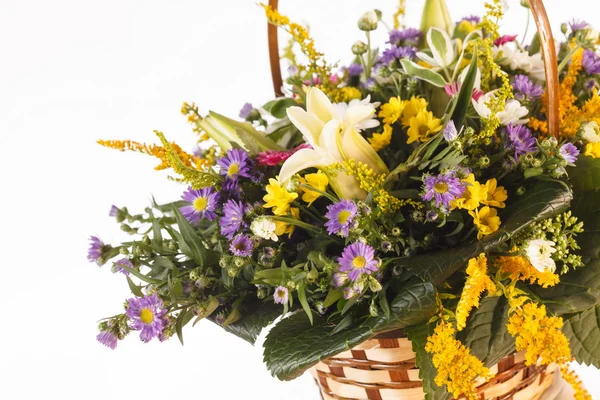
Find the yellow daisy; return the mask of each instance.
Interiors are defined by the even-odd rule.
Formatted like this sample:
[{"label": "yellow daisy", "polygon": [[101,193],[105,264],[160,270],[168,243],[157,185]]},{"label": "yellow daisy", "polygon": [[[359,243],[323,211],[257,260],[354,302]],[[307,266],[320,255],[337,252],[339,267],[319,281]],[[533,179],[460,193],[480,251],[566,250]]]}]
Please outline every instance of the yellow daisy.
[{"label": "yellow daisy", "polygon": [[388,103],[382,105],[379,114],[378,114],[381,119],[382,117],[385,124],[392,124],[399,120],[403,113],[406,102],[402,100],[397,96],[389,99]]},{"label": "yellow daisy", "polygon": [[434,117],[432,112],[423,109],[414,117],[410,121],[410,126],[408,130],[408,138],[407,143],[409,144],[416,141],[426,142],[436,133],[442,129],[442,121],[439,119]]},{"label": "yellow daisy", "polygon": [[406,101],[405,102],[404,110],[402,116],[402,124],[407,127],[410,126],[410,122],[412,118],[418,115],[420,111],[427,109],[428,103],[426,99],[412,96],[410,100]]},{"label": "yellow daisy", "polygon": [[500,226],[501,222],[500,218],[497,215],[497,209],[486,206],[479,210],[469,211],[469,214],[473,217],[473,221],[475,225],[478,229],[478,235],[477,237],[479,241],[483,236],[488,235],[498,230]]},{"label": "yellow daisy", "polygon": [[379,151],[386,147],[390,144],[393,130],[390,124],[385,124],[383,128],[383,133],[374,133],[372,137],[368,139],[372,147],[375,151]]},{"label": "yellow daisy", "polygon": [[500,208],[505,208],[505,202],[508,198],[507,193],[503,186],[497,187],[497,181],[494,177],[486,182],[485,188],[486,188],[487,195],[485,199],[481,201],[484,204]]},{"label": "yellow daisy", "polygon": [[587,156],[590,156],[594,158],[600,158],[600,142],[596,143],[588,143],[585,148],[585,153],[583,153]]},{"label": "yellow daisy", "polygon": [[[309,185],[316,189],[321,191],[325,191],[329,183],[329,181],[326,174],[319,170],[317,173],[307,174],[303,177],[300,178],[301,183]],[[306,189],[300,189],[304,192],[302,196],[302,200],[306,202],[309,206],[317,199],[322,195],[318,192]]]},{"label": "yellow daisy", "polygon": [[482,185],[475,180],[474,174],[471,174],[461,182],[467,183],[467,187],[461,198],[451,201],[450,205],[452,209],[458,208],[459,209],[473,210],[477,208],[482,202],[488,198],[488,190],[486,185]]},{"label": "yellow daisy", "polygon": [[264,208],[273,208],[273,213],[276,215],[287,215],[290,209],[290,204],[298,197],[298,193],[290,193],[284,188],[278,180],[270,178],[269,183],[265,188],[268,193],[262,198],[265,201]]}]

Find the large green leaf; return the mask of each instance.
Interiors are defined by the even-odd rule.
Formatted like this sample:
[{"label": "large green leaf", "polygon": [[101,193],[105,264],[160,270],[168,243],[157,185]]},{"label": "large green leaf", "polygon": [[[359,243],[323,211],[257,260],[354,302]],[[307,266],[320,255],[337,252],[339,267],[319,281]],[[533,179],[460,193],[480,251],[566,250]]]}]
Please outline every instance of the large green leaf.
[{"label": "large green leaf", "polygon": [[263,133],[258,131],[248,122],[241,122],[233,120],[210,110],[209,115],[221,123],[233,128],[237,135],[251,155],[253,155],[261,151],[270,150],[283,150],[283,148],[277,144]]},{"label": "large green leaf", "polygon": [[420,323],[427,319],[436,311],[435,288],[429,283],[419,283],[408,284],[390,304],[391,312],[389,317],[383,316],[370,318],[363,323],[338,332],[334,333],[337,324],[341,321],[342,317],[338,316],[329,319],[315,314],[312,326],[304,312],[298,312],[276,324],[269,333],[264,344],[264,360],[272,374],[283,380],[291,380],[298,376],[307,369],[324,359],[349,349],[366,340],[380,333]]},{"label": "large green leaf", "polygon": [[177,238],[180,249],[189,257],[196,261],[201,266],[205,265],[207,258],[207,250],[202,243],[200,238],[194,229],[176,207],[172,206],[172,210],[178,226],[181,237]]},{"label": "large green leaf", "polygon": [[416,356],[416,365],[419,370],[419,376],[422,380],[423,386],[423,390],[425,394],[425,400],[448,400],[452,395],[446,390],[446,386],[440,387],[435,384],[434,380],[437,374],[437,370],[432,362],[431,354],[425,351],[425,346],[427,342],[427,338],[432,334],[435,327],[435,324],[423,324],[405,328],[404,330],[412,344],[412,349]]},{"label": "large green leaf", "polygon": [[460,92],[457,98],[452,115],[452,119],[458,132],[462,128],[467,111],[471,104],[472,94],[478,71],[477,67],[478,65],[478,56],[475,48],[471,63],[461,87]]},{"label": "large green leaf", "polygon": [[572,354],[579,363],[582,363],[600,368],[600,305],[586,311],[567,320],[563,328],[563,331],[569,340]]},{"label": "large green leaf", "polygon": [[266,103],[263,107],[263,109],[270,113],[273,117],[280,119],[284,118],[287,114],[286,112],[289,107],[293,106],[297,106],[298,104],[294,99],[290,98],[282,97],[284,98],[278,98],[270,101]]},{"label": "large green leaf", "polygon": [[571,183],[576,194],[591,191],[595,191],[600,189],[600,158],[594,158],[581,155],[576,163],[576,167],[568,168],[568,172]]},{"label": "large green leaf", "polygon": [[421,66],[413,62],[408,59],[402,59],[400,61],[407,75],[423,80],[437,87],[443,87],[446,83],[445,79],[438,73],[430,69]]},{"label": "large green leaf", "polygon": [[466,244],[463,246],[438,252],[400,259],[396,264],[408,269],[426,281],[430,281],[437,285],[442,283],[455,272],[466,265],[467,261],[481,253],[488,252],[506,241],[513,235],[519,232],[534,222],[551,217],[563,211],[568,207],[572,197],[571,191],[561,184],[554,182],[541,182],[527,190],[527,192],[501,214],[502,226],[498,231],[478,241]]},{"label": "large green leaf", "polygon": [[244,310],[242,318],[236,322],[223,328],[229,332],[252,344],[254,344],[262,329],[267,326],[282,314],[282,306],[271,302],[259,305],[261,306],[252,310]]}]

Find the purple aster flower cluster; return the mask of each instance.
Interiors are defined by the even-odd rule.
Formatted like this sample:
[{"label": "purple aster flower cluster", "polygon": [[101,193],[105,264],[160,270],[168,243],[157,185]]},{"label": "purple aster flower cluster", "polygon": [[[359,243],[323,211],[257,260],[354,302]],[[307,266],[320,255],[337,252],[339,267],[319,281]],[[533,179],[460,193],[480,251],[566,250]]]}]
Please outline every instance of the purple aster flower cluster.
[{"label": "purple aster flower cluster", "polygon": [[472,15],[470,16],[466,16],[462,18],[459,22],[465,21],[469,22],[474,25],[479,24],[481,20],[480,16]]},{"label": "purple aster flower cluster", "polygon": [[250,178],[252,162],[245,150],[236,148],[227,151],[225,156],[216,161],[220,168],[220,173],[228,179],[234,180],[241,176],[242,177]]},{"label": "purple aster flower cluster", "polygon": [[117,336],[114,333],[109,330],[102,330],[96,337],[96,338],[99,342],[113,350],[116,348],[118,340]]},{"label": "purple aster flower cluster", "polygon": [[134,266],[130,260],[131,259],[125,258],[121,258],[123,259],[120,259],[114,263],[114,271],[122,273],[127,276],[131,273],[129,271],[123,268],[123,266],[124,266],[133,270]]},{"label": "purple aster flower cluster", "polygon": [[223,208],[223,216],[220,220],[220,225],[221,233],[230,240],[243,228],[247,228],[248,224],[244,221],[244,217],[249,208],[249,206],[240,201],[230,199],[225,204]]},{"label": "purple aster flower cluster", "polygon": [[250,114],[254,109],[254,107],[249,103],[245,103],[243,107],[241,109],[239,113],[239,117],[243,119],[247,119]]},{"label": "purple aster flower cluster", "polygon": [[275,304],[285,304],[288,302],[289,296],[289,292],[287,288],[283,286],[278,286],[275,290],[273,295]]},{"label": "purple aster flower cluster", "polygon": [[446,126],[443,131],[443,136],[446,141],[454,141],[458,136],[458,132],[456,128],[455,124],[453,120],[449,120]]},{"label": "purple aster flower cluster", "polygon": [[248,257],[252,255],[253,250],[254,246],[252,240],[246,235],[242,234],[238,234],[233,239],[230,244],[230,251],[236,256],[244,257]]},{"label": "purple aster flower cluster", "polygon": [[102,258],[102,251],[105,246],[101,239],[95,236],[91,236],[89,239],[90,241],[90,245],[88,251],[88,255],[87,257],[89,262],[96,262],[100,267],[103,263]]},{"label": "purple aster flower cluster", "polygon": [[566,162],[570,164],[574,164],[575,163],[580,152],[578,148],[576,146],[571,143],[565,143],[560,147],[559,152],[559,153]]},{"label": "purple aster flower cluster", "polygon": [[594,51],[586,49],[583,54],[582,64],[587,74],[591,75],[600,74],[600,58]]},{"label": "purple aster flower cluster", "polygon": [[389,36],[389,40],[386,42],[396,46],[400,46],[408,44],[416,44],[420,37],[422,33],[419,29],[409,27],[405,29],[400,30],[394,29],[390,31]]},{"label": "purple aster flower cluster", "polygon": [[429,175],[424,178],[424,192],[421,197],[423,200],[428,201],[435,199],[435,206],[445,208],[449,207],[451,201],[461,196],[464,192],[466,188],[466,184],[462,182],[455,172],[451,171],[446,173],[440,174],[436,176]]},{"label": "purple aster flower cluster", "polygon": [[406,58],[410,59],[414,58],[417,51],[415,47],[409,46],[399,47],[394,45],[384,51],[379,60],[379,64],[390,65],[393,61]]},{"label": "purple aster flower cluster", "polygon": [[353,201],[345,199],[327,206],[327,212],[324,216],[329,220],[324,224],[329,234],[338,234],[344,237],[347,237],[349,233],[349,229],[353,228],[358,212],[358,207]]},{"label": "purple aster flower cluster", "polygon": [[511,150],[513,150],[515,159],[518,160],[522,155],[535,152],[537,149],[536,141],[529,129],[523,125],[519,125],[509,124],[506,128],[506,147]]},{"label": "purple aster flower cluster", "polygon": [[573,33],[586,28],[590,25],[586,21],[573,19],[570,23],[569,21],[569,25]]},{"label": "purple aster flower cluster", "polygon": [[126,316],[130,318],[131,322],[131,328],[134,330],[140,330],[140,337],[142,341],[149,342],[152,338],[160,336],[164,328],[164,320],[161,318],[166,314],[167,310],[163,308],[162,300],[158,296],[156,292],[154,294],[140,298],[130,298],[127,303]]},{"label": "purple aster flower cluster", "polygon": [[361,75],[364,69],[362,65],[359,63],[351,63],[347,68],[347,72],[350,77],[359,76]]},{"label": "purple aster flower cluster", "polygon": [[109,216],[112,217],[117,217],[118,213],[119,213],[120,209],[114,205],[112,205],[109,211]]},{"label": "purple aster flower cluster", "polygon": [[377,272],[379,265],[379,261],[374,258],[374,250],[370,245],[358,242],[345,247],[340,258],[338,258],[339,268],[339,272],[347,272],[348,279],[352,281],[357,281],[363,273],[369,275],[373,272]]},{"label": "purple aster flower cluster", "polygon": [[181,198],[190,204],[179,209],[182,215],[192,224],[197,224],[202,219],[206,219],[210,221],[214,220],[217,216],[215,211],[219,202],[219,192],[215,191],[213,187],[206,187],[199,190],[195,190],[190,187],[183,193]]},{"label": "purple aster flower cluster", "polygon": [[543,92],[542,87],[533,83],[529,77],[525,75],[519,74],[514,77],[512,85],[515,92],[515,98],[520,101],[530,100],[531,101],[536,100],[542,96]]}]

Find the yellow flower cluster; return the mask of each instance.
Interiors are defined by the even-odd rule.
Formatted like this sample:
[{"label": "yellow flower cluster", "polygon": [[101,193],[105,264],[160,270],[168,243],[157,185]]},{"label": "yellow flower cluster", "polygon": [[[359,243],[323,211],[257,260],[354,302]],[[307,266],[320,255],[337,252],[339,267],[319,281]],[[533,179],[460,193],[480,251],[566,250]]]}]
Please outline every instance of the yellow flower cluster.
[{"label": "yellow flower cluster", "polygon": [[559,281],[559,275],[554,273],[548,269],[543,272],[541,272],[534,267],[526,258],[519,256],[502,256],[497,258],[495,263],[500,272],[509,274],[511,280],[529,281],[530,284],[537,284],[545,288],[556,285]]},{"label": "yellow flower cluster", "polygon": [[594,158],[600,158],[600,142],[596,143],[590,143],[586,144],[584,155],[593,157]]},{"label": "yellow flower cluster", "polygon": [[199,135],[201,141],[209,140],[209,136],[199,127],[198,123],[202,118],[199,113],[198,107],[194,103],[190,104],[184,102],[181,109],[181,113],[186,116],[188,120],[193,126],[193,131]]},{"label": "yellow flower cluster", "polygon": [[340,88],[334,87],[330,87],[322,85],[317,86],[330,96],[329,97],[333,103],[349,102],[355,99],[361,99],[362,95],[361,91],[357,87],[345,86]]},{"label": "yellow flower cluster", "polygon": [[566,382],[574,389],[574,396],[575,400],[592,400],[591,396],[583,387],[583,385],[577,374],[566,365],[561,365],[560,368],[561,375]]},{"label": "yellow flower cluster", "polygon": [[[471,174],[462,181],[467,184],[467,188],[461,197],[455,200],[450,203],[452,209],[466,209],[473,219],[474,223],[478,229],[478,239],[497,231],[500,227],[501,221],[497,214],[497,210],[491,207],[504,208],[507,197],[507,191],[501,186],[497,186],[497,180],[493,178],[489,180],[483,185],[475,180],[474,174]],[[483,204],[483,208],[477,208]]]},{"label": "yellow flower cluster", "polygon": [[492,376],[489,370],[481,361],[471,354],[469,349],[463,345],[460,341],[455,339],[455,330],[450,323],[443,321],[437,325],[433,334],[428,339],[425,348],[426,351],[433,354],[432,361],[437,370],[435,382],[438,386],[446,385],[448,390],[456,398],[463,394],[468,400],[476,400],[480,398],[475,394],[474,381],[479,377],[489,380]]},{"label": "yellow flower cluster", "polygon": [[496,291],[496,285],[487,274],[487,257],[482,253],[476,258],[470,259],[466,270],[467,277],[456,311],[457,330],[460,331],[466,326],[466,321],[472,308],[477,308],[480,304],[480,296],[486,289],[488,293],[492,293]]},{"label": "yellow flower cluster", "polygon": [[[321,191],[325,191],[328,185],[329,185],[329,181],[326,174],[319,170],[317,173],[306,174],[304,177],[300,177],[300,182]],[[307,189],[301,188],[302,193],[303,191],[302,200],[305,201],[310,208],[310,205],[321,196],[321,193]]]},{"label": "yellow flower cluster", "polygon": [[[279,236],[287,234],[290,238],[295,229],[295,225],[279,221],[274,221],[276,227],[275,230],[275,234]],[[299,209],[300,208],[292,207],[289,209],[290,214],[289,216],[295,219],[300,220]]]},{"label": "yellow flower cluster", "polygon": [[391,142],[392,135],[393,131],[391,124],[385,124],[381,133],[374,133],[372,137],[368,139],[372,147],[375,151],[379,151],[387,147]]},{"label": "yellow flower cluster", "polygon": [[399,20],[405,16],[406,8],[405,4],[405,0],[399,0],[399,2],[398,7],[396,11],[393,15],[393,25],[394,29],[398,29],[401,24]]},{"label": "yellow flower cluster", "polygon": [[[128,140],[99,140],[97,143],[103,146],[122,151],[133,151],[154,156],[162,162],[154,168],[156,170],[163,170],[172,167],[167,159],[167,151],[164,146],[154,145],[150,145]],[[185,152],[175,143],[171,143],[171,148],[178,156],[183,164],[188,167],[197,169],[202,166],[201,160],[198,158]]]},{"label": "yellow flower cluster", "polygon": [[384,124],[393,124],[400,120],[403,126],[408,129],[407,133],[408,137],[407,143],[412,143],[416,141],[425,142],[429,140],[433,136],[443,128],[442,121],[434,116],[432,112],[427,110],[428,102],[423,98],[413,97],[409,100],[402,100],[398,96],[389,99],[388,103],[382,105],[378,116],[383,119]]},{"label": "yellow flower cluster", "polygon": [[265,188],[267,193],[262,199],[266,202],[263,205],[264,208],[272,208],[273,214],[280,216],[287,215],[290,211],[290,205],[298,196],[298,194],[294,192],[290,192],[284,187],[281,184],[277,179],[270,178],[269,183]]}]

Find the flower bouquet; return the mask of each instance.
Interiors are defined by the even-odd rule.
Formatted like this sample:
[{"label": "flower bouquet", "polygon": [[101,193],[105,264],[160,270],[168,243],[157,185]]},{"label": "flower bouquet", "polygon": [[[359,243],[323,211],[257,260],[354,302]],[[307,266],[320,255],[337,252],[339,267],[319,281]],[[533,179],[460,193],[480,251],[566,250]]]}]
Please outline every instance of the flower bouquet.
[{"label": "flower bouquet", "polygon": [[[530,43],[499,33],[498,25],[505,8],[500,0],[489,1],[484,17],[469,16],[454,24],[443,0],[427,0],[420,30],[403,26],[404,1],[389,24],[377,9],[366,13],[357,22],[366,39],[355,43],[347,67],[329,64],[304,27],[292,22],[271,5],[263,5],[269,23],[287,32],[291,38],[282,56],[291,63],[285,83],[280,82],[278,50],[273,53],[275,90],[280,96],[258,108],[246,103],[237,121],[212,111],[203,116],[193,103],[182,108],[199,139],[199,149],[189,153],[157,131],[159,146],[126,141],[99,141],[103,146],[153,155],[161,161],[155,169],[170,169],[174,179],[185,185],[179,201],[152,205],[139,214],[114,205],[109,213],[133,239],[114,246],[92,236],[88,259],[124,275],[132,293],[123,313],[100,321],[98,341],[111,348],[135,330],[144,342],[182,336],[183,329],[205,318],[252,344],[263,329],[277,320],[264,341],[264,363],[278,379],[291,380],[311,367],[325,398],[414,399],[485,398],[538,398],[554,371],[546,366],[553,364],[573,387],[577,399],[590,398],[569,366],[571,360],[600,366],[598,313],[600,309],[600,221],[597,213],[600,202],[600,58],[597,54],[598,34],[582,21],[562,25],[564,40],[555,47],[541,0],[525,2],[540,31]],[[378,48],[371,41],[372,30],[389,29],[389,41]]]}]

